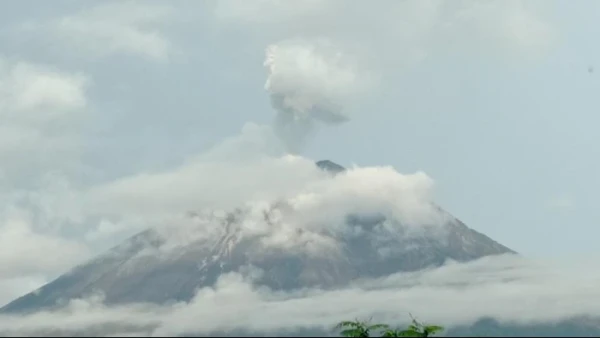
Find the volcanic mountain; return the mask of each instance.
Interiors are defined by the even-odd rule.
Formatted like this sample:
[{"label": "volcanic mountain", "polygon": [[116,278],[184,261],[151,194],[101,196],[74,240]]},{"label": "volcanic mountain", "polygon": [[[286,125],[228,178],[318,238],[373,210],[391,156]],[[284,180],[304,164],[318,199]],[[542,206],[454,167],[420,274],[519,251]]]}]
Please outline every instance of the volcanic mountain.
[{"label": "volcanic mountain", "polygon": [[[295,244],[287,247],[267,244],[274,238],[244,235],[241,225],[248,216],[248,211],[242,208],[220,215],[202,215],[193,213],[189,215],[190,224],[179,230],[148,229],[91,261],[77,267],[37,290],[21,297],[4,306],[0,311],[5,313],[28,312],[61,305],[70,300],[101,292],[107,305],[140,302],[162,304],[178,301],[190,301],[198,288],[214,285],[220,275],[230,272],[262,271],[254,282],[276,290],[291,290],[307,287],[329,289],[343,286],[359,278],[380,277],[403,271],[413,271],[441,265],[448,260],[463,262],[490,255],[509,253],[513,251],[465,225],[457,219],[445,213],[445,224],[414,234],[400,226],[391,233],[387,224],[399,222],[380,215],[347,214],[345,226],[356,228],[355,234],[336,238],[334,234],[325,232],[315,233],[298,228],[291,232],[281,232]],[[277,216],[286,210],[286,203],[278,203],[263,211],[260,221],[273,228],[278,228]],[[316,166],[335,175],[343,173],[345,168],[330,161],[319,161]],[[190,229],[196,226],[202,229],[207,223],[220,224],[210,233],[194,234]],[[174,244],[173,238],[185,239]]]}]

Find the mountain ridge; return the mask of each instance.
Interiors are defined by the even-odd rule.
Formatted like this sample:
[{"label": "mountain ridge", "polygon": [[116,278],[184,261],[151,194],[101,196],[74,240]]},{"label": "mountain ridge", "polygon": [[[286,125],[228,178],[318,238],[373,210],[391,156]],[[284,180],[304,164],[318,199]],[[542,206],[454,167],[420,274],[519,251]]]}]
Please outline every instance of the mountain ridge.
[{"label": "mountain ridge", "polygon": [[[61,306],[72,300],[101,292],[106,305],[142,302],[160,304],[189,301],[199,288],[213,285],[220,276],[229,272],[239,272],[251,266],[262,268],[262,277],[255,280],[255,285],[266,286],[274,290],[293,290],[299,287],[322,287],[332,289],[343,286],[356,278],[385,276],[396,272],[415,271],[444,264],[448,259],[465,263],[485,256],[517,253],[479,232],[468,227],[458,219],[451,216],[438,206],[432,205],[441,213],[445,213],[449,219],[443,239],[427,233],[419,237],[392,236],[391,241],[398,246],[417,248],[397,253],[387,260],[376,254],[378,247],[369,244],[373,234],[385,220],[377,215],[348,215],[345,225],[366,229],[362,237],[344,239],[344,260],[335,255],[320,259],[285,250],[257,251],[257,242],[241,238],[238,222],[246,216],[243,209],[233,210],[223,217],[211,220],[223,223],[213,245],[204,245],[197,241],[173,251],[160,252],[168,243],[168,239],[158,229],[148,229],[133,236],[99,256],[74,268],[38,289],[14,300],[0,309],[0,314],[23,314]],[[440,336],[597,336],[600,332],[600,321],[596,318],[571,318],[553,323],[521,324],[501,323],[494,319],[483,317],[472,324],[450,327]],[[73,330],[55,329],[34,331],[36,335],[50,334],[55,335],[76,334],[80,336],[111,334],[127,332],[153,334],[154,328],[116,324],[107,326]],[[269,332],[266,336],[331,336],[332,332],[318,328],[306,327]],[[257,336],[266,334],[252,329],[238,329],[195,334],[189,333],[182,336]],[[336,176],[347,169],[333,162],[324,160],[316,162],[317,167]],[[272,215],[265,211],[264,221],[274,223]],[[198,213],[189,213],[190,218],[202,218]],[[244,258],[248,252],[253,259]],[[277,207],[285,209],[285,202]],[[296,234],[301,237],[301,229]]]},{"label": "mountain ridge", "polygon": [[[166,239],[160,231],[149,229],[138,234],[104,254],[78,266],[37,290],[20,297],[0,308],[0,313],[21,313],[59,306],[70,300],[84,297],[99,292],[103,294],[108,305],[135,302],[147,302],[161,304],[179,301],[189,301],[199,287],[212,286],[223,273],[259,268],[264,273],[255,283],[277,290],[292,290],[306,287],[333,288],[340,287],[357,278],[368,277],[375,278],[402,271],[414,271],[444,264],[448,259],[463,262],[489,255],[515,252],[467,226],[451,215],[442,239],[437,228],[428,230],[421,236],[411,237],[399,226],[394,234],[385,229],[386,222],[398,223],[378,216],[348,215],[345,224],[362,230],[362,236],[339,238],[327,233],[311,233],[299,228],[291,236],[299,248],[264,248],[264,238],[245,238],[241,232],[240,223],[248,216],[247,211],[237,209],[220,218],[211,219],[205,222],[219,222],[218,233],[208,239],[204,238],[169,251],[164,250]],[[311,255],[301,249],[317,243],[327,249],[328,241],[341,243],[337,249],[331,249],[327,255]],[[278,227],[273,221],[275,213],[286,209],[285,203],[278,203],[264,213],[264,222],[271,227]],[[336,174],[346,171],[344,167],[328,160],[315,162],[320,169]],[[192,218],[201,216],[191,214]]]}]

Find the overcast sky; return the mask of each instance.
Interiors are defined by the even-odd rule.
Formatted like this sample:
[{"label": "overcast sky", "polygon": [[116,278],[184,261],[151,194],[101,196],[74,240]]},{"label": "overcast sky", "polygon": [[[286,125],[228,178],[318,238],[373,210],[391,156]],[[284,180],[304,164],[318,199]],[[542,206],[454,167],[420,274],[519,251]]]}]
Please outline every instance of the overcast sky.
[{"label": "overcast sky", "polygon": [[[598,255],[596,193],[600,187],[597,126],[600,97],[599,1],[566,1],[359,1],[192,0],[131,2],[123,1],[0,1],[0,285],[0,304],[37,286],[84,259],[94,255],[151,224],[142,219],[117,225],[102,215],[116,190],[131,214],[142,213],[162,202],[181,212],[194,206],[185,204],[185,197],[199,190],[176,193],[194,167],[185,165],[200,159],[243,157],[252,152],[278,152],[287,147],[277,136],[267,137],[276,115],[265,86],[268,74],[264,64],[267,47],[326,45],[348,67],[316,74],[315,93],[335,96],[348,121],[331,125],[322,122],[302,143],[296,152],[310,159],[329,159],[346,166],[392,166],[403,175],[424,172],[433,182],[433,196],[438,204],[473,228],[527,256],[548,258]],[[228,196],[237,189],[233,180],[221,194],[219,178],[210,176],[211,185],[201,186],[206,196],[193,203]],[[155,173],[164,173],[161,188],[175,181],[173,194],[145,205],[143,198],[164,192],[151,184]],[[131,182],[140,182],[139,195],[122,193]],[[305,72],[293,75],[298,79],[314,79]]]}]

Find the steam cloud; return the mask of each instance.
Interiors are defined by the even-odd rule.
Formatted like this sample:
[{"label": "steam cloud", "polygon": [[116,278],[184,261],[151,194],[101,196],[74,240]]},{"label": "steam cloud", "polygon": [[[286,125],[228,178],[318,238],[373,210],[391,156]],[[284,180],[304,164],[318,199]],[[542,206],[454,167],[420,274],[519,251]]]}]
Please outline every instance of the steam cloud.
[{"label": "steam cloud", "polygon": [[296,41],[287,41],[269,46],[266,51],[266,58],[264,64],[268,72],[268,76],[265,86],[270,95],[271,103],[277,114],[275,120],[275,132],[285,145],[288,152],[295,154],[299,153],[304,145],[308,136],[313,133],[317,124],[334,125],[344,123],[351,118],[344,112],[343,105],[349,98],[358,93],[362,86],[355,66],[341,51],[331,44],[322,40],[316,42]]}]

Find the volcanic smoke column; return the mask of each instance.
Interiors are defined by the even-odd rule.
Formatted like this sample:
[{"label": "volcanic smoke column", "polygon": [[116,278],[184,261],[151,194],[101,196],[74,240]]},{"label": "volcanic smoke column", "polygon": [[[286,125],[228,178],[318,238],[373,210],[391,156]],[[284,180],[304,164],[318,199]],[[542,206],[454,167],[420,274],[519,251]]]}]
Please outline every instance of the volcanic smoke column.
[{"label": "volcanic smoke column", "polygon": [[312,43],[304,41],[287,41],[271,45],[266,49],[266,58],[264,65],[269,73],[265,86],[270,95],[271,103],[277,114],[275,118],[275,131],[277,135],[283,142],[288,152],[296,154],[301,151],[307,139],[315,130],[318,124],[332,125],[340,124],[349,120],[349,116],[345,115],[342,109],[344,103],[359,91],[362,84],[358,82],[356,69],[342,53],[327,42],[319,41]]}]

